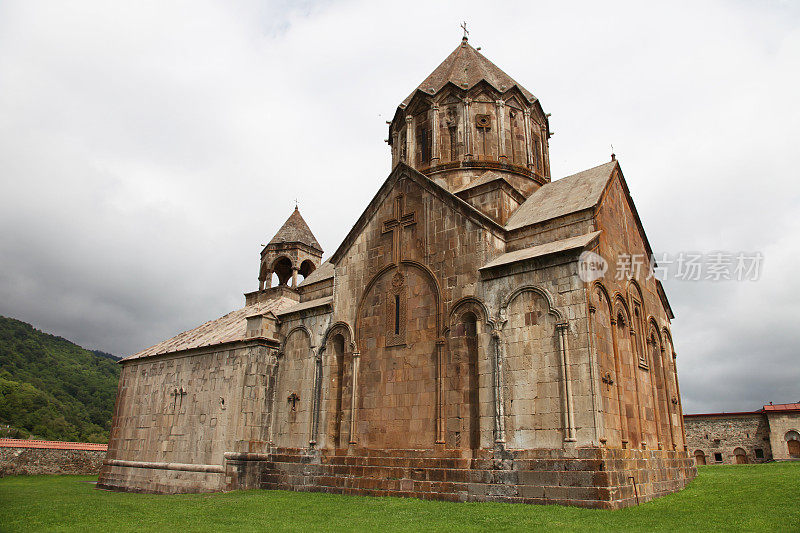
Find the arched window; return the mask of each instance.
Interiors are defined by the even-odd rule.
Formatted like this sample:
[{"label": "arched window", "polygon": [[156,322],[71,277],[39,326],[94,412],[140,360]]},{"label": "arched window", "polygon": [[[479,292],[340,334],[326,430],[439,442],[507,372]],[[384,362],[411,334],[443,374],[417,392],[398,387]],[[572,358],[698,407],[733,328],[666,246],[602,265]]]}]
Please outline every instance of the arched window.
[{"label": "arched window", "polygon": [[292,276],[292,263],[290,259],[286,257],[279,257],[273,264],[272,270],[277,277],[278,285],[287,285]]},{"label": "arched window", "polygon": [[316,268],[314,264],[311,260],[305,259],[301,264],[298,272],[304,279],[310,275]]}]

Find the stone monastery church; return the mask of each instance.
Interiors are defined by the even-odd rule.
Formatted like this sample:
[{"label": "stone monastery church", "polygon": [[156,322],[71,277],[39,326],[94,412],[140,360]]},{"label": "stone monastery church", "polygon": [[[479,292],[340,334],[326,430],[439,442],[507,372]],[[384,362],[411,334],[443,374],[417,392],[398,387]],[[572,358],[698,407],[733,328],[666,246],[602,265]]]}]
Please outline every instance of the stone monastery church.
[{"label": "stone monastery church", "polygon": [[619,280],[611,274],[590,283],[581,280],[579,256],[590,250],[614,265],[621,254],[653,254],[617,160],[551,181],[548,115],[537,98],[473,48],[466,39],[398,107],[388,129],[393,169],[341,244],[324,263],[322,248],[297,208],[260,253],[257,290],[246,294],[244,307],[124,359],[107,457],[98,486],[116,490],[170,493],[256,488],[479,501],[554,503],[615,509],[682,489],[697,473],[687,450],[670,323],[673,315],[661,284],[650,276]]}]

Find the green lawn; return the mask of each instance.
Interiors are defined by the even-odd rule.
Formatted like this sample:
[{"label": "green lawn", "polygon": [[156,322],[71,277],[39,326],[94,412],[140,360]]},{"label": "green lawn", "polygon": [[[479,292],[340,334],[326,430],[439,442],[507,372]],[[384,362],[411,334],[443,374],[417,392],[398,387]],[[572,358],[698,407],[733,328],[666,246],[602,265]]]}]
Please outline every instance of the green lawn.
[{"label": "green lawn", "polygon": [[91,477],[64,476],[11,477],[0,480],[0,530],[5,531],[230,531],[279,531],[283,530],[328,531],[340,530],[387,531],[583,530],[638,531],[800,531],[800,462],[757,465],[713,466],[700,467],[698,478],[685,490],[639,506],[618,511],[589,510],[556,506],[536,506],[516,504],[431,502],[412,499],[359,497],[277,491],[243,491],[223,494],[162,496],[107,492],[94,489]]}]

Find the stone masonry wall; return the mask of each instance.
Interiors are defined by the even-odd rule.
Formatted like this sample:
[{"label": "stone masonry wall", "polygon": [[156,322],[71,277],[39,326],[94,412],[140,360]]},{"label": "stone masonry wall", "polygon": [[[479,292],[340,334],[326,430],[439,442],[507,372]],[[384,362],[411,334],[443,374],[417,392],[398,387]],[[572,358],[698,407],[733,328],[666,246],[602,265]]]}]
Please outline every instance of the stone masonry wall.
[{"label": "stone masonry wall", "polygon": [[[770,429],[765,415],[761,413],[747,413],[743,414],[692,416],[686,416],[685,420],[687,444],[689,453],[695,457],[701,452],[705,457],[706,464],[736,464],[736,459],[734,451],[738,448],[745,450],[748,463],[764,462],[773,459],[770,443]],[[763,451],[763,458],[757,458],[755,452],[758,448]],[[715,453],[721,454],[721,462],[715,459]]]},{"label": "stone masonry wall", "polygon": [[107,460],[98,483],[108,488],[162,492],[195,492],[220,490],[223,485],[223,456],[224,452],[252,451],[246,442],[266,442],[269,423],[269,380],[275,361],[275,348],[254,343],[248,346],[177,355],[173,357],[151,358],[124,363],[120,379]]},{"label": "stone masonry wall", "polygon": [[800,412],[793,411],[791,412],[774,412],[768,413],[769,433],[773,457],[777,460],[784,460],[790,458],[786,436],[789,431],[793,431],[800,434]]},{"label": "stone masonry wall", "polygon": [[[668,314],[659,296],[656,278],[649,276],[648,251],[624,189],[621,173],[617,168],[595,217],[597,230],[601,230],[597,248],[593,251],[603,257],[610,267],[604,276],[590,287],[592,311],[591,329],[602,382],[603,436],[608,446],[636,448],[684,450],[682,414]],[[630,261],[631,267],[618,272],[617,265],[632,257],[639,258],[639,267]]]},{"label": "stone masonry wall", "polygon": [[61,475],[66,474],[95,475],[99,473],[107,451],[28,448],[1,447],[0,452],[0,477],[12,475]]}]

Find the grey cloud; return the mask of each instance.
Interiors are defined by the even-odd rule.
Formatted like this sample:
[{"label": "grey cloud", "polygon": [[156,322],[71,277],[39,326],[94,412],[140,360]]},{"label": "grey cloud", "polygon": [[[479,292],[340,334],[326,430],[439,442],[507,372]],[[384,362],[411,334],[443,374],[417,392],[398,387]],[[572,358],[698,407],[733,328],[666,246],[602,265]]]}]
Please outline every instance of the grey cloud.
[{"label": "grey cloud", "polygon": [[472,43],[541,99],[556,132],[550,147],[556,178],[607,161],[613,143],[655,251],[672,253],[691,250],[764,251],[763,279],[753,283],[666,283],[677,316],[674,331],[685,411],[752,409],[767,401],[799,400],[797,271],[800,188],[794,158],[800,114],[797,104],[800,8],[791,3],[678,3],[655,7],[645,3],[575,4],[569,9],[549,3],[514,2],[490,13],[477,1],[453,5],[406,2],[403,7],[375,2],[110,4],[98,1],[78,4],[13,2],[0,3],[0,274],[0,313],[20,318],[89,347],[128,354],[242,305],[241,293],[255,288],[259,248],[281,225],[299,197],[303,214],[328,254],[335,249],[390,170],[385,125],[399,102],[459,43],[461,20],[469,20]]}]

